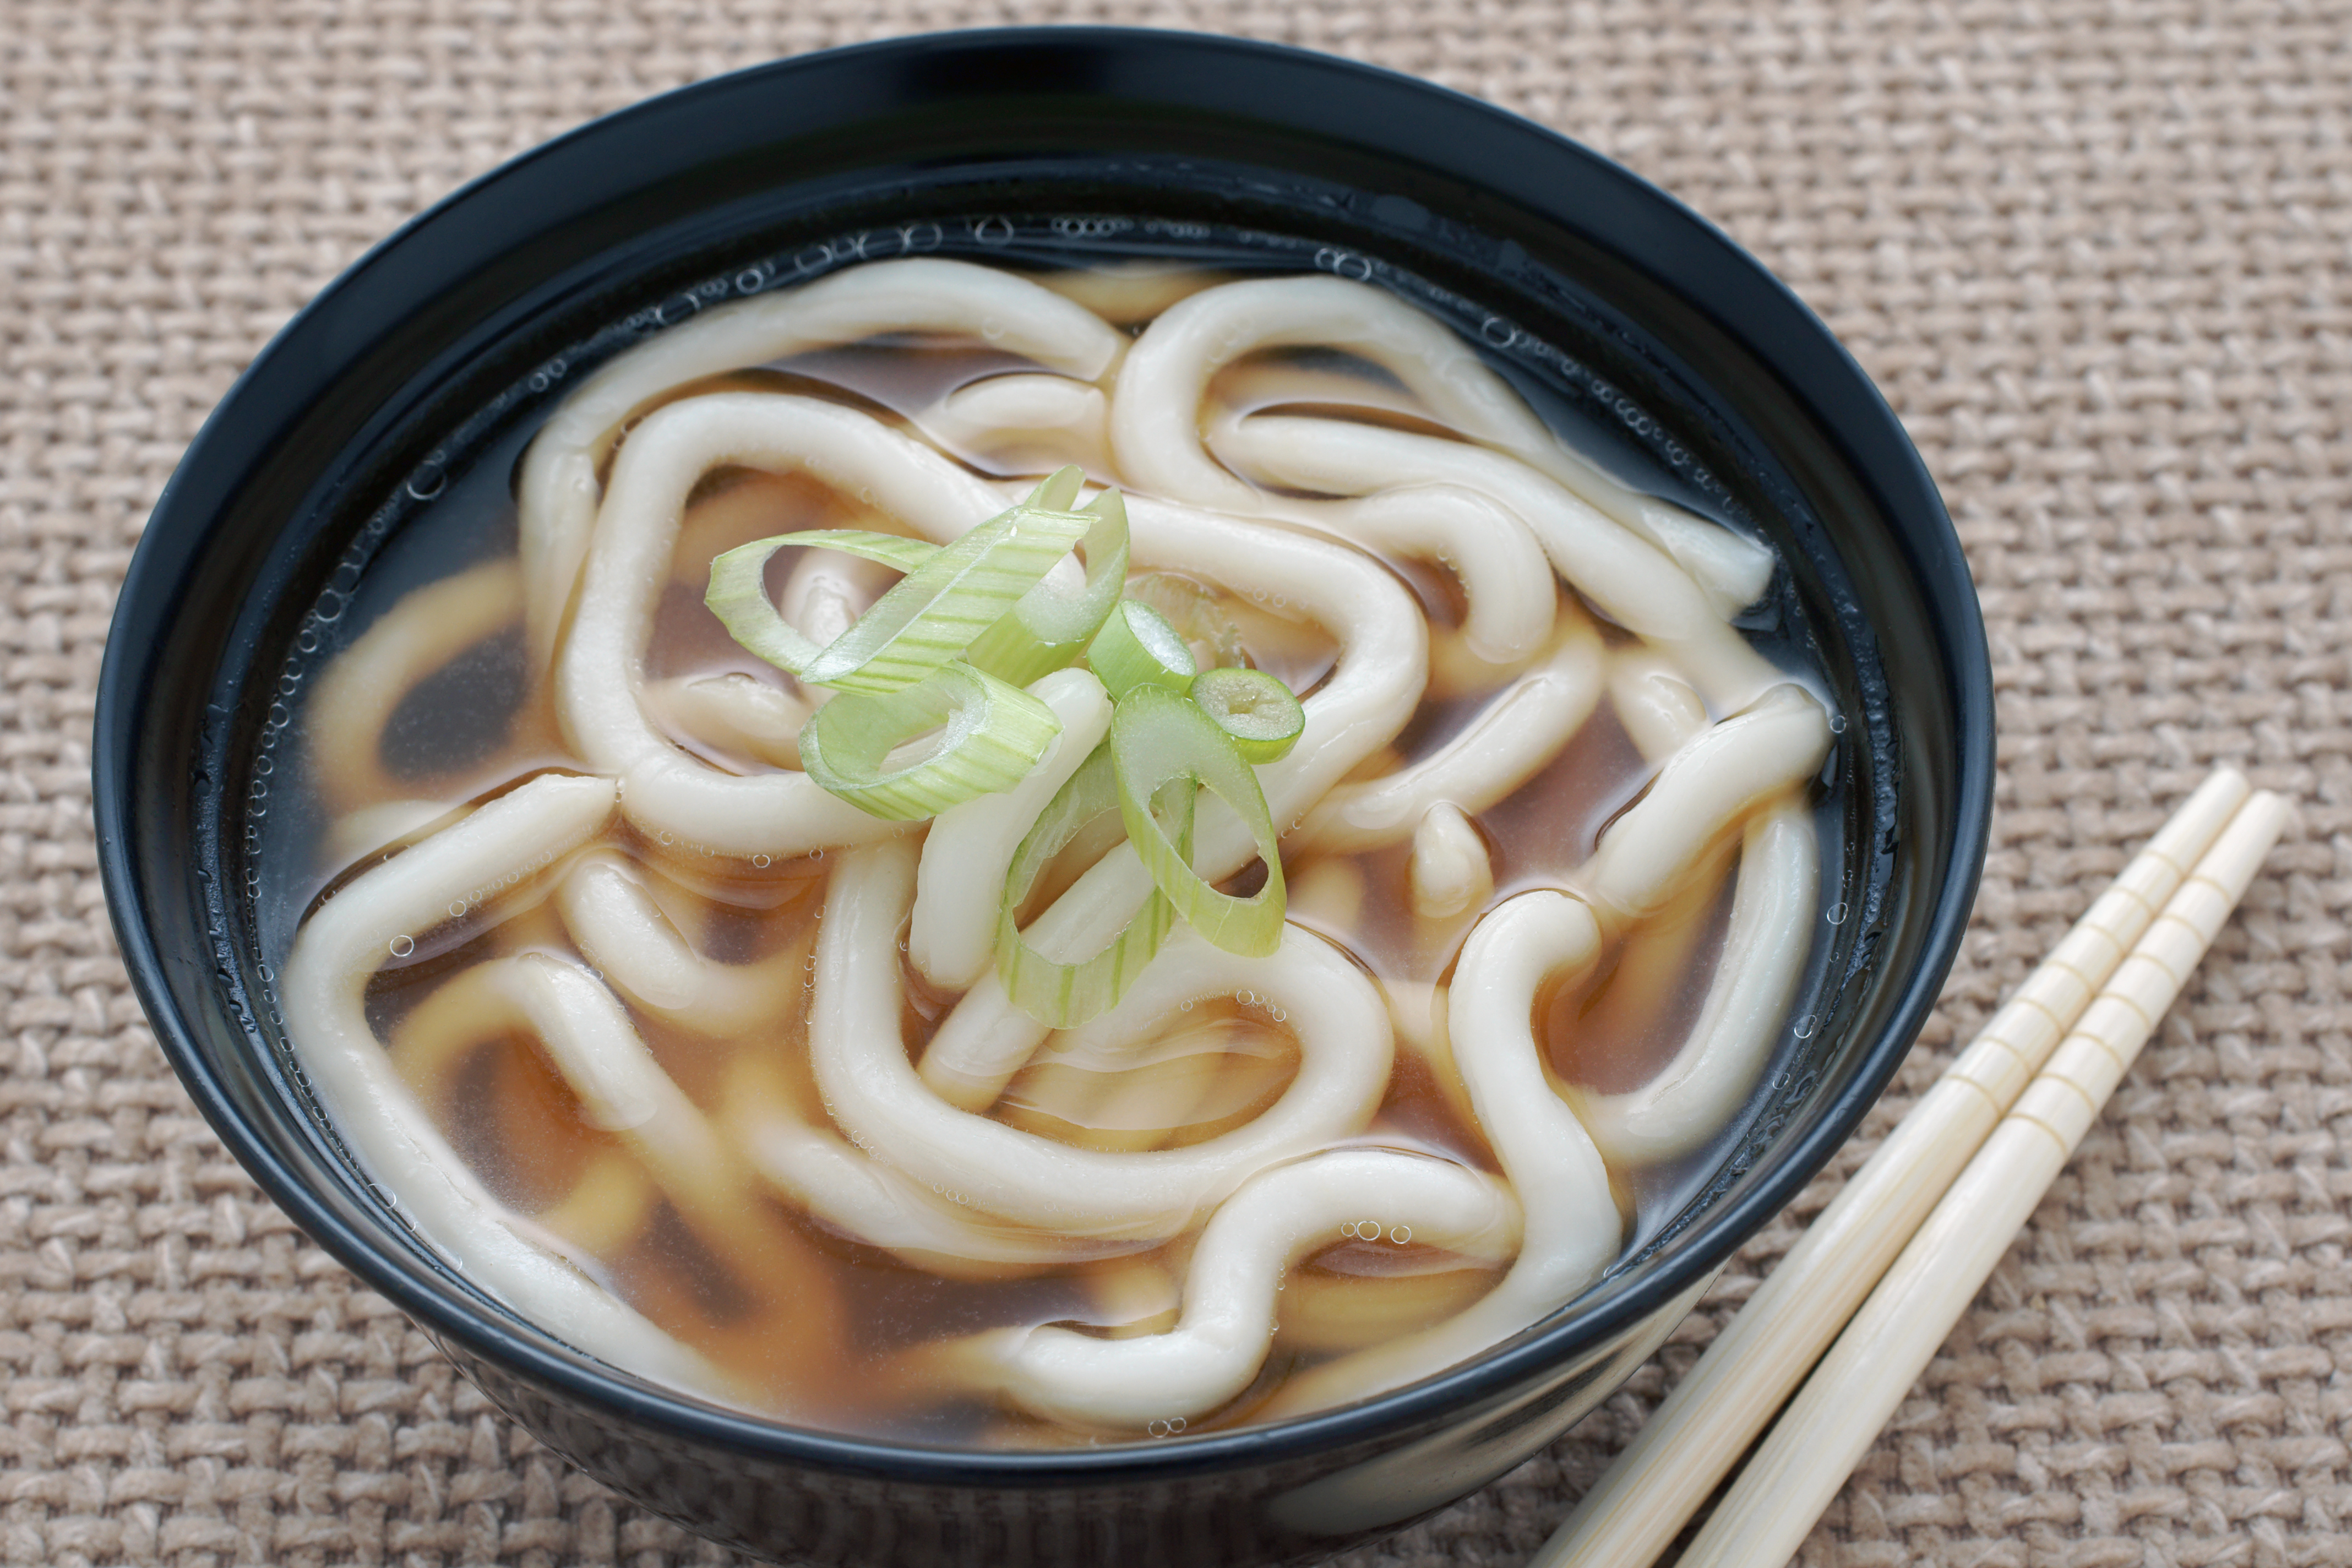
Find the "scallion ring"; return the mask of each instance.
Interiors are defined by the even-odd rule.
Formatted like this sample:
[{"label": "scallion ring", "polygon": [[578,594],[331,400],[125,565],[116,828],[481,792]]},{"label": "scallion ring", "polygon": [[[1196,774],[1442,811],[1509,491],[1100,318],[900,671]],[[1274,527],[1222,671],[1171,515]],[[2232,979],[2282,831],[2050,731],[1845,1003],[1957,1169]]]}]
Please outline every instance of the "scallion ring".
[{"label": "scallion ring", "polygon": [[[1011,860],[1001,900],[995,960],[998,979],[1015,1005],[1040,1022],[1057,1028],[1076,1027],[1111,1008],[1160,949],[1172,926],[1174,910],[1165,895],[1155,887],[1141,908],[1093,955],[1072,963],[1047,958],[1032,946],[1017,926],[1018,915],[1045,868],[1085,829],[1102,816],[1122,809],[1116,771],[1108,743],[1097,748],[1039,815]],[[1187,791],[1171,807],[1176,843],[1188,857],[1192,840],[1192,802]]]},{"label": "scallion ring", "polygon": [[[1105,490],[1077,514],[1091,521],[1077,547],[1086,565],[1083,586],[1074,597],[1043,581],[1016,602],[1003,618],[982,633],[965,652],[969,663],[1022,687],[1076,661],[1121,598],[1129,562],[1129,523],[1123,500],[1118,491]],[[1049,486],[1066,476],[1074,491],[1080,471],[1069,467],[1045,482]],[[1038,505],[1047,488],[1043,485],[1029,504]]]},{"label": "scallion ring", "polygon": [[1083,485],[1084,472],[1077,465],[1066,465],[1039,482],[1023,505],[1033,510],[1068,512]]},{"label": "scallion ring", "polygon": [[[1194,702],[1162,689],[1146,685],[1130,689],[1117,706],[1108,742],[1116,769],[1121,814],[1138,855],[1178,914],[1216,947],[1244,956],[1265,956],[1276,951],[1286,905],[1278,840],[1261,786],[1234,742]],[[1217,796],[1245,823],[1265,867],[1265,881],[1256,893],[1245,899],[1220,892],[1192,868],[1190,851],[1169,838],[1157,821],[1163,790],[1189,798],[1195,784]]]},{"label": "scallion ring", "polygon": [[1196,664],[1189,645],[1160,613],[1140,602],[1119,600],[1087,649],[1088,667],[1115,700],[1137,686],[1149,684],[1182,695],[1193,684]]},{"label": "scallion ring", "polygon": [[785,621],[767,595],[764,566],[778,550],[790,546],[838,549],[896,566],[915,559],[914,542],[851,531],[817,531],[772,537],[724,552],[714,561],[706,603],[739,644],[806,682],[850,692],[881,694],[905,689],[931,676],[1002,618],[1095,523],[1091,514],[1037,510],[1023,505],[976,526],[949,543],[929,551],[852,626],[823,648]]},{"label": "scallion ring", "polygon": [[[1028,774],[1062,727],[1051,710],[1034,697],[958,661],[944,665],[925,679],[892,692],[845,694],[820,708],[800,732],[799,748],[804,770],[814,782],[873,816],[890,820],[923,819],[977,795],[1008,789]],[[922,754],[894,768],[888,765],[893,751],[935,730],[942,731]]]},{"label": "scallion ring", "polygon": [[1269,763],[1287,754],[1304,730],[1305,715],[1298,699],[1280,679],[1265,672],[1250,668],[1221,668],[1202,673],[1190,685],[1190,697],[1234,743],[1244,760],[1255,766]]},{"label": "scallion ring", "polygon": [[1218,602],[1214,591],[1191,579],[1170,572],[1155,571],[1139,574],[1126,584],[1125,596],[1155,608],[1190,643],[1207,649],[1210,668],[1241,667],[1248,661],[1238,626]]}]

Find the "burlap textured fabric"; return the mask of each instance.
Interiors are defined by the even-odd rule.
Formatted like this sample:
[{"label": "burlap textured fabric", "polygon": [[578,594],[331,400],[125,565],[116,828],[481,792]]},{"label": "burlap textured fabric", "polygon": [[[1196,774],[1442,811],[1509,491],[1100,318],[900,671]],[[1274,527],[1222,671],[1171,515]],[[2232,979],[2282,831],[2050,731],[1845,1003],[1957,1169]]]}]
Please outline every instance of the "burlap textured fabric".
[{"label": "burlap textured fabric", "polygon": [[1975,0],[1960,4],[1350,3],[992,5],[978,0],[6,0],[0,6],[0,1559],[9,1563],[678,1563],[726,1558],[612,1499],[491,1414],[415,1331],[291,1229],[223,1154],[163,1067],[114,960],[95,879],[86,773],[91,695],[114,586],[156,492],[205,413],[285,316],[372,241],[462,179],[583,119],[675,84],[778,55],[891,33],[1020,20],[1122,20],[1246,33],[1369,58],[1485,95],[1623,158],[1731,230],[1821,310],[1890,395],[1947,491],[1983,591],[2002,704],[2000,814],[1976,924],[1938,1019],[1863,1136],[1785,1220],[1747,1250],[1665,1354],[1549,1456],[1353,1564],[1514,1564],[1531,1550],[1885,1126],[2209,764],[2225,759],[2302,801],[2305,816],[2076,1160],[1802,1552],[1806,1564],[2271,1565],[2352,1563],[2352,8],[2340,0]]}]

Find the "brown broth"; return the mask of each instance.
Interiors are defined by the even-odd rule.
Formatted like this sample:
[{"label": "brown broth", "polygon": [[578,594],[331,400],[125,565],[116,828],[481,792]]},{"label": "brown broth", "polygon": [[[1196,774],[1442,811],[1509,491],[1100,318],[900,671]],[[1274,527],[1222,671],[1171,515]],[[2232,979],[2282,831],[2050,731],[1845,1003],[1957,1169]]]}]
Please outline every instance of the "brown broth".
[{"label": "brown broth", "polygon": [[[452,1144],[497,1198],[593,1257],[602,1279],[641,1313],[736,1378],[755,1404],[797,1422],[850,1432],[984,1445],[1045,1446],[1100,1440],[942,1384],[913,1352],[942,1338],[998,1326],[1061,1323],[1115,1337],[1168,1327],[1193,1237],[1060,1268],[1002,1271],[1003,1278],[946,1279],[829,1231],[751,1183],[740,1223],[723,1236],[669,1204],[624,1138],[592,1125],[535,1041],[509,1028],[456,1041],[411,1079]],[[1450,921],[1417,917],[1404,890],[1409,847],[1286,859],[1294,920],[1344,944],[1388,990],[1402,1017],[1425,1016],[1478,913],[1517,890],[1555,881],[1588,857],[1600,832],[1652,776],[1605,702],[1553,763],[1478,819],[1495,849],[1494,898]],[[1297,1069],[1298,1042],[1265,1009],[1220,1002],[1184,1014],[1124,1068],[1069,1059],[1050,1046],[1016,1077],[992,1114],[1012,1127],[1084,1148],[1125,1151],[1186,1146],[1244,1123],[1276,1100]],[[1638,1085],[1674,1050],[1694,1017],[1722,943],[1738,846],[1725,844],[1660,918],[1613,942],[1591,980],[1538,1003],[1539,1035],[1560,1079],[1610,1091]],[[405,794],[482,797],[544,767],[566,765],[543,688],[524,671],[517,635],[504,631],[467,649],[403,703],[379,742],[380,775]],[[1189,1431],[1243,1424],[1292,1371],[1443,1321],[1500,1277],[1433,1247],[1344,1244],[1291,1270],[1272,1353],[1251,1389]],[[657,617],[647,677],[738,673],[789,690],[790,681],[730,640],[700,603],[711,557],[748,540],[798,529],[898,526],[814,481],[726,469],[698,487]],[[635,861],[663,909],[709,960],[749,967],[806,951],[823,893],[822,858],[766,867],[667,851],[622,828],[604,841]],[[634,1018],[657,1061],[715,1124],[752,1079],[824,1125],[806,1053],[806,990],[757,1038],[710,1041],[635,1007]],[[537,951],[583,961],[545,900],[552,875],[540,878],[474,930],[440,932],[370,987],[369,1016],[396,1042],[472,963]],[[831,351],[692,388],[758,384],[818,392],[895,418],[967,382],[1013,366],[1003,355],[882,344]],[[1495,1170],[1487,1142],[1406,1029],[1380,1110],[1354,1143],[1420,1150]],[[1304,692],[1332,666],[1328,635],[1218,593],[1255,659]],[[1384,377],[1329,354],[1314,359],[1314,410],[1425,427]],[[1412,762],[1472,719],[1485,697],[1426,701],[1378,766]],[[1441,628],[1459,621],[1459,590],[1426,567],[1391,563]],[[952,1000],[908,970],[905,1025],[916,1055]],[[679,736],[709,763],[740,772],[769,764]],[[1033,904],[1043,904],[1097,847],[1049,874]],[[319,873],[331,883],[355,869],[331,847]],[[793,564],[789,551],[771,567],[772,589]]]}]

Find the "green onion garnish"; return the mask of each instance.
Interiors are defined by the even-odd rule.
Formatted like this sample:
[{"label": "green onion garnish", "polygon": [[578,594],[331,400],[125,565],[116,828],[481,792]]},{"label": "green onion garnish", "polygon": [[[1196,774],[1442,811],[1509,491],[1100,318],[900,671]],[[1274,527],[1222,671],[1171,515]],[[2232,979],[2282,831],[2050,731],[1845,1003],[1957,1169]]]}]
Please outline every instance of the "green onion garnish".
[{"label": "green onion garnish", "polygon": [[1155,571],[1139,574],[1126,585],[1125,596],[1157,610],[1189,643],[1207,647],[1211,667],[1240,667],[1247,662],[1239,627],[1218,603],[1213,591],[1191,579],[1168,572]]},{"label": "green onion garnish", "polygon": [[[813,781],[876,816],[892,820],[923,819],[980,795],[1009,789],[1031,771],[1062,726],[1051,710],[1030,694],[956,660],[910,687],[886,693],[849,693],[835,698],[817,710],[800,732],[799,748],[804,769]],[[918,759],[885,771],[892,751],[935,730],[943,731]]]},{"label": "green onion garnish", "polygon": [[[1126,580],[1129,558],[1129,524],[1123,500],[1118,491],[1106,490],[1078,514],[1094,520],[1077,546],[1087,566],[1083,586],[1075,597],[1066,595],[1051,584],[1041,582],[1014,604],[1008,614],[972,642],[964,657],[975,666],[1022,687],[1076,661],[1118,601]],[[1059,471],[1039,487],[1041,496],[1066,476],[1073,494],[1080,474],[1074,466]]]},{"label": "green onion garnish", "polygon": [[[916,542],[855,531],[813,531],[768,538],[728,552],[714,560],[706,603],[740,645],[807,682],[846,691],[877,694],[901,690],[932,675],[1004,616],[1099,520],[1095,513],[1074,513],[1024,503],[970,530],[945,546],[926,547]],[[782,618],[767,595],[763,570],[777,550],[794,545],[836,549],[905,569],[907,574],[850,628],[822,649]],[[1051,479],[1030,500],[1046,493]]]},{"label": "green onion garnish", "polygon": [[[1101,816],[1122,808],[1122,798],[1108,742],[1095,751],[1043,810],[1016,851],[1009,868],[1000,908],[996,955],[998,979],[1015,1005],[1054,1028],[1073,1027],[1112,1007],[1163,943],[1172,925],[1173,907],[1157,887],[1132,918],[1094,955],[1076,963],[1061,963],[1041,954],[1017,928],[1018,915],[1044,869],[1076,836]],[[1193,812],[1191,791],[1171,804],[1176,842],[1189,858]]]},{"label": "green onion garnish", "polygon": [[1149,684],[1183,695],[1193,683],[1196,665],[1191,648],[1166,619],[1150,606],[1129,600],[1119,600],[1086,651],[1088,666],[1115,700],[1135,687]]},{"label": "green onion garnish", "polygon": [[[1286,906],[1278,839],[1260,784],[1234,742],[1192,701],[1160,688],[1146,685],[1132,689],[1117,705],[1108,742],[1117,773],[1121,815],[1138,855],[1177,913],[1215,946],[1245,957],[1270,955],[1279,943]],[[1246,900],[1220,892],[1192,870],[1189,850],[1168,838],[1157,819],[1160,795],[1172,786],[1181,797],[1192,794],[1189,784],[1205,788],[1230,807],[1249,828],[1265,868],[1265,883]]]},{"label": "green onion garnish", "polygon": [[[1084,475],[1072,466],[1042,481],[1025,501],[943,545],[866,531],[806,531],[759,541],[717,557],[705,602],[741,646],[807,683],[839,691],[800,731],[799,753],[808,777],[872,816],[918,821],[1026,778],[1061,729],[1052,710],[1020,688],[1083,657],[1116,702],[1108,737],[1054,795],[1018,846],[1001,894],[996,950],[999,979],[1016,1005],[1053,1027],[1072,1027],[1115,1005],[1181,916],[1214,945],[1243,956],[1267,956],[1278,947],[1286,908],[1278,837],[1253,766],[1284,757],[1304,730],[1303,708],[1277,678],[1248,668],[1238,628],[1208,588],[1170,573],[1145,574],[1129,584],[1129,536],[1124,501],[1111,489],[1072,511]],[[1084,832],[1114,811],[1154,884],[1150,899],[1092,956],[1072,963],[1045,957],[1019,931],[1018,916],[1047,867]],[[845,631],[823,647],[784,621],[766,593],[765,565],[786,547],[834,549],[894,567],[903,577]],[[1218,891],[1191,866],[1194,816],[1202,788],[1220,798],[1248,826],[1265,868],[1265,884],[1247,899]],[[1084,586],[1069,595],[1044,580],[1073,547],[1085,556]],[[1199,674],[1195,646],[1205,647],[1217,666]]]},{"label": "green onion garnish", "polygon": [[1192,699],[1234,744],[1244,761],[1256,766],[1279,760],[1290,751],[1303,731],[1305,715],[1298,699],[1280,679],[1265,672],[1250,668],[1219,668],[1201,674],[1190,686]]}]

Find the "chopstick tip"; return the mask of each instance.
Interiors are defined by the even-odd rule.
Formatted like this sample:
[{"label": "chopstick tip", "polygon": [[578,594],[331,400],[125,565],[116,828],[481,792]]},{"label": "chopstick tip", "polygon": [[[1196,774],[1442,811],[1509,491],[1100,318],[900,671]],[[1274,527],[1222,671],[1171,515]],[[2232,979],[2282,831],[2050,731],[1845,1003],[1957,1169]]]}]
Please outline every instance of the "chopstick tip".
[{"label": "chopstick tip", "polygon": [[2258,809],[2275,825],[2271,836],[2273,843],[2289,832],[2300,830],[2304,820],[2298,805],[2292,797],[2269,790],[2259,790],[2250,796],[2245,809]]},{"label": "chopstick tip", "polygon": [[2231,902],[2235,903],[2285,832],[2297,820],[2294,804],[2284,796],[2266,789],[2253,792],[2231,820],[2224,833],[2200,864],[2199,870],[2205,878],[2230,891]]}]

